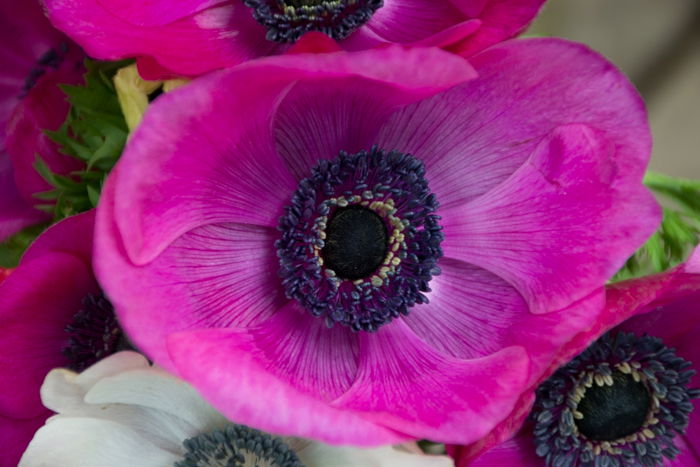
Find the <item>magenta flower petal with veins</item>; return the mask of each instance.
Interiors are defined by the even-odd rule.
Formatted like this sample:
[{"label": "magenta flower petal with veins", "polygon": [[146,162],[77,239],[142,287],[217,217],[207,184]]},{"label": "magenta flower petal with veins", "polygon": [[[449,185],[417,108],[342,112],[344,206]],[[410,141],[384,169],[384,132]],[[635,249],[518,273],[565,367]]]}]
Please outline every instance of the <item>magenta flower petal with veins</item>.
[{"label": "magenta flower petal with veins", "polygon": [[143,76],[154,79],[176,75],[195,76],[217,69],[229,67],[258,57],[282,52],[307,31],[320,31],[339,41],[342,46],[350,50],[364,49],[384,44],[428,45],[443,47],[458,53],[471,54],[520,33],[536,15],[545,0],[359,0],[355,1],[299,0],[193,0],[176,2],[129,0],[43,0],[53,23],[77,42],[93,57],[110,60],[136,57]]},{"label": "magenta flower petal with veins", "polygon": [[12,449],[3,451],[0,466],[16,466],[21,454],[33,435],[32,429],[38,428],[51,413],[41,403],[39,390],[47,373],[55,367],[70,367],[79,370],[117,350],[121,335],[111,306],[102,296],[91,267],[94,210],[66,219],[51,227],[38,238],[25,253],[19,265],[0,284],[0,367],[11,379],[11,383],[0,386],[0,436],[4,446]]},{"label": "magenta flower petal with veins", "polygon": [[154,361],[193,383],[204,397],[231,419],[276,433],[310,437],[329,442],[373,445],[413,438],[465,443],[481,439],[512,411],[522,394],[551,364],[561,346],[592,325],[603,308],[602,286],[658,225],[659,207],[640,182],[649,157],[650,137],[643,105],[630,84],[614,67],[583,46],[558,40],[527,40],[498,44],[468,61],[437,49],[389,47],[352,53],[296,54],[266,58],[203,78],[157,100],[107,182],[97,216],[95,269],[128,334]]},{"label": "magenta flower petal with veins", "polygon": [[[662,345],[673,350],[672,355],[688,362],[682,371],[666,368],[672,375],[700,369],[700,351],[697,342],[700,337],[700,315],[697,310],[700,299],[700,248],[686,263],[664,274],[614,284],[608,288],[606,309],[599,317],[595,327],[582,333],[575,339],[563,346],[557,362],[531,390],[524,394],[516,409],[503,423],[481,442],[466,446],[451,446],[447,449],[455,459],[458,467],[472,466],[476,467],[517,465],[539,467],[554,464],[554,455],[567,455],[564,451],[551,450],[552,456],[549,461],[536,453],[543,442],[533,434],[533,430],[547,431],[528,416],[535,400],[534,388],[560,366],[579,354],[606,332],[614,339],[621,333],[634,336],[637,340],[646,336],[661,339]],[[659,398],[667,415],[656,418],[673,420],[678,430],[653,424],[649,427],[655,436],[648,438],[643,449],[630,444],[635,453],[658,452],[656,459],[636,459],[629,465],[641,465],[676,466],[699,466],[700,462],[697,452],[700,445],[700,388],[700,378],[695,374],[683,385],[672,387],[668,381],[663,383],[674,396]],[[573,457],[570,465],[583,466],[594,465],[595,458],[589,460]],[[660,442],[672,443],[677,451],[673,456],[664,456],[660,452],[669,447]],[[543,401],[538,400],[532,418],[541,414]],[[624,424],[622,414],[617,414],[614,426]],[[678,401],[689,406],[679,409],[672,401]],[[645,388],[649,391],[656,391],[655,386],[647,382]],[[598,418],[605,417],[606,410],[595,412]],[[666,360],[673,365],[679,364],[672,358]],[[638,351],[635,359],[640,359],[645,356]],[[512,434],[526,421],[516,436]],[[605,347],[597,342],[597,351]],[[601,424],[598,429],[609,428]],[[549,452],[540,447],[542,453]]]},{"label": "magenta flower petal with veins", "polygon": [[80,48],[52,26],[44,16],[38,1],[14,2],[6,0],[0,2],[0,38],[4,44],[0,54],[0,65],[3,71],[3,78],[0,84],[0,241],[29,225],[48,220],[48,215],[32,207],[38,202],[33,195],[51,188],[33,168],[36,155],[40,154],[54,172],[65,174],[80,166],[78,161],[59,153],[56,147],[42,131],[47,129],[56,130],[64,120],[68,111],[68,104],[64,93],[58,88],[58,84],[74,84],[80,81],[83,71],[82,62],[84,55]]}]

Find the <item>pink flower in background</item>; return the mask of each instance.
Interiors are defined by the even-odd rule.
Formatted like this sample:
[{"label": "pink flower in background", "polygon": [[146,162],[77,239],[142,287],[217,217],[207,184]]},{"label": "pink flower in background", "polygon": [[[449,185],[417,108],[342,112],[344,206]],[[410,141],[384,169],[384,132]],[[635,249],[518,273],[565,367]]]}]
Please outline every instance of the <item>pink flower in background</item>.
[{"label": "pink flower in background", "polygon": [[460,53],[471,54],[521,32],[536,14],[545,0],[279,0],[191,0],[178,2],[130,0],[44,0],[52,22],[82,46],[93,57],[109,60],[136,57],[142,75],[151,80],[175,75],[194,76],[213,70],[232,66],[257,57],[283,52],[305,32],[320,31],[338,40],[345,49],[355,50],[391,43],[441,46]]},{"label": "pink flower in background", "polygon": [[80,48],[52,27],[43,14],[38,1],[30,0],[19,2],[1,0],[0,5],[0,35],[3,45],[0,55],[0,65],[3,71],[3,78],[0,84],[0,241],[29,225],[48,220],[49,216],[33,207],[37,201],[34,194],[51,188],[39,175],[32,166],[38,153],[56,173],[67,173],[80,166],[77,161],[59,153],[56,147],[42,131],[46,129],[56,130],[65,119],[69,107],[63,92],[58,88],[58,84],[71,84],[79,82],[83,71],[82,62],[84,55]]},{"label": "pink flower in background", "polygon": [[[564,465],[579,466],[607,465],[700,466],[697,448],[700,444],[700,413],[697,409],[700,381],[696,374],[700,360],[700,349],[697,344],[700,334],[700,248],[687,263],[668,273],[615,284],[609,287],[606,309],[596,326],[563,347],[562,353],[576,358],[561,368],[537,390],[537,400],[529,420],[517,436],[499,445],[496,436],[480,446],[449,447],[459,467],[538,466]],[[504,439],[522,424],[532,406],[535,394],[532,390],[522,403],[526,410],[516,411],[503,425],[512,427],[510,432],[502,431],[500,439]],[[601,384],[595,379],[586,386],[587,373],[598,373]],[[607,330],[608,334],[582,353],[590,343]],[[606,371],[612,379],[606,382],[604,376]],[[576,407],[567,406],[572,400]],[[592,449],[585,449],[587,442]]]},{"label": "pink flower in background", "polygon": [[629,82],[611,65],[583,46],[558,40],[526,40],[499,44],[467,60],[435,49],[390,47],[357,53],[299,54],[266,58],[206,77],[161,98],[152,106],[107,183],[97,215],[95,270],[130,337],[156,362],[191,382],[204,397],[232,420],[275,433],[303,436],[328,442],[373,445],[417,438],[469,444],[484,436],[512,411],[522,391],[540,377],[562,345],[593,325],[603,307],[602,286],[659,224],[659,207],[641,183],[650,152],[650,136],[643,104]]},{"label": "pink flower in background", "polygon": [[111,306],[102,295],[93,275],[91,264],[94,210],[65,220],[45,231],[25,253],[19,265],[0,285],[0,364],[7,383],[0,386],[0,444],[3,448],[0,466],[16,466],[20,456],[33,434],[50,413],[41,403],[39,390],[46,374],[54,367],[69,367],[78,371],[121,347],[121,334]]}]

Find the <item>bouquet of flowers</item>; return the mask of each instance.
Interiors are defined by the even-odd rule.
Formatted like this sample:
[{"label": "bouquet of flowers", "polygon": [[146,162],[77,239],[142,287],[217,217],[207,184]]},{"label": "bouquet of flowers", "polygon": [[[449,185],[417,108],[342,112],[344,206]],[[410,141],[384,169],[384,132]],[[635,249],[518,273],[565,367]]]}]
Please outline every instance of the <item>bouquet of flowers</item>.
[{"label": "bouquet of flowers", "polygon": [[513,39],[537,16],[542,0],[45,0],[0,1],[2,79],[0,83],[0,370],[0,467],[435,466],[700,466],[697,367],[700,357],[700,250],[693,252],[700,230],[700,183],[646,172],[652,143],[644,104],[629,80],[613,65],[584,45],[554,38]]}]

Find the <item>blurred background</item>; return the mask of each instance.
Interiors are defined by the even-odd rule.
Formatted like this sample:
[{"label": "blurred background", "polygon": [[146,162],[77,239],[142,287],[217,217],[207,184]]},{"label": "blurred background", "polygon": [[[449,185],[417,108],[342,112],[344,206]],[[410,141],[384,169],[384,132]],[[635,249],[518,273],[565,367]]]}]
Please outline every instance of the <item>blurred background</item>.
[{"label": "blurred background", "polygon": [[526,35],[558,36],[585,43],[600,52],[624,71],[636,85],[647,104],[654,140],[654,148],[651,169],[671,175],[700,179],[700,0],[550,0]]}]

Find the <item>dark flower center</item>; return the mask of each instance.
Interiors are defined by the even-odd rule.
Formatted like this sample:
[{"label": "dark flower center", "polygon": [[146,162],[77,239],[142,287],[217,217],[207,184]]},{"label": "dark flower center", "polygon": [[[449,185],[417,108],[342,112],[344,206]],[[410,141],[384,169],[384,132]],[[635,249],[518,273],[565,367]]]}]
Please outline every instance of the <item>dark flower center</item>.
[{"label": "dark flower center", "polygon": [[100,360],[118,351],[132,348],[123,333],[116,318],[112,304],[101,294],[96,295],[89,293],[82,301],[82,308],[74,315],[73,320],[65,329],[69,336],[68,341],[62,349],[62,354],[69,359],[69,369],[80,372]]},{"label": "dark flower center", "polygon": [[280,439],[241,425],[231,424],[222,429],[199,435],[184,441],[183,445],[187,451],[183,460],[175,463],[175,467],[246,467],[250,466],[263,467],[303,467],[295,453]]},{"label": "dark flower center", "polygon": [[266,36],[268,40],[278,42],[295,42],[305,33],[311,31],[319,31],[336,40],[344,39],[370,19],[376,10],[383,6],[383,0],[244,0],[245,5],[253,9],[253,18],[268,29]]},{"label": "dark flower center", "polygon": [[638,382],[630,375],[624,374],[619,371],[612,371],[612,385],[605,384],[602,386],[594,385],[586,390],[584,395],[578,406],[578,410],[584,417],[575,421],[579,430],[586,438],[598,441],[612,441],[633,434],[642,428],[650,408],[651,399],[648,390],[642,382]]},{"label": "dark flower center", "polygon": [[674,350],[664,345],[660,339],[649,336],[638,337],[633,334],[619,332],[615,336],[605,335],[569,363],[561,368],[537,389],[537,398],[531,416],[534,423],[534,434],[537,454],[545,459],[546,466],[574,465],[583,467],[604,465],[615,466],[639,465],[652,466],[663,465],[664,458],[673,459],[679,452],[673,441],[674,436],[685,433],[693,406],[690,399],[700,397],[700,390],[688,388],[694,372],[691,368],[691,363],[677,356]]},{"label": "dark flower center", "polygon": [[41,77],[49,70],[54,70],[59,68],[68,52],[68,43],[61,43],[58,47],[52,48],[45,52],[37,61],[32,69],[30,70],[29,75],[25,78],[25,82],[21,92],[20,97],[24,97],[36,84]]},{"label": "dark flower center", "polygon": [[312,170],[311,176],[301,181],[278,225],[282,235],[276,244],[280,261],[280,272],[287,297],[295,299],[314,316],[324,318],[329,326],[339,323],[357,330],[371,331],[399,316],[407,314],[412,306],[427,302],[428,283],[439,270],[436,263],[442,255],[440,244],[443,238],[436,213],[438,205],[435,196],[429,190],[422,162],[410,155],[393,151],[389,153],[374,147],[371,151],[349,155],[343,152],[334,161],[322,160]]},{"label": "dark flower center", "polygon": [[329,221],[326,230],[326,241],[321,253],[327,267],[335,271],[339,278],[349,280],[355,280],[365,277],[377,269],[386,257],[388,246],[388,238],[385,224],[381,217],[371,210],[367,208],[355,205],[344,208],[337,209]]}]

